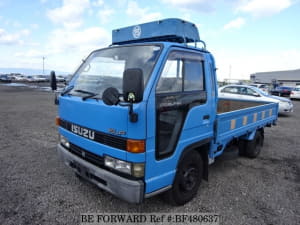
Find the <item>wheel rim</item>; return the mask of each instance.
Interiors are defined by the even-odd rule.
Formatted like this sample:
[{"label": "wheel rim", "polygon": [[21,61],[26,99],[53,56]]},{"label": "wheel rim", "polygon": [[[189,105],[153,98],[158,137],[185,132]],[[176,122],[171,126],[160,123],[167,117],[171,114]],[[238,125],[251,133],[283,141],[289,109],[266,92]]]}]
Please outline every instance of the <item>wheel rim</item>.
[{"label": "wheel rim", "polygon": [[181,190],[185,192],[191,191],[192,190],[197,186],[197,182],[199,174],[199,171],[194,167],[190,167],[182,171],[182,178],[180,184]]}]

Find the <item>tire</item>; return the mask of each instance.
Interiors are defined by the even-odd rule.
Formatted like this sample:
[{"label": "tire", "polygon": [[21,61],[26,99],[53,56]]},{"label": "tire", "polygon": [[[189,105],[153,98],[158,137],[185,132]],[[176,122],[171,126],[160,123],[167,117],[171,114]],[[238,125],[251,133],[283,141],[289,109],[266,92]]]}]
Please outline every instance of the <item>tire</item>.
[{"label": "tire", "polygon": [[247,157],[252,158],[256,158],[259,154],[263,146],[264,138],[263,132],[261,131],[256,131],[256,133],[253,140],[249,141],[246,142],[244,150],[244,155]]},{"label": "tire", "polygon": [[245,156],[245,150],[247,142],[248,141],[244,140],[240,139],[238,143],[238,152],[239,156]]},{"label": "tire", "polygon": [[173,205],[182,205],[188,202],[194,198],[199,188],[202,179],[203,171],[203,161],[200,154],[193,150],[186,153],[179,162],[177,170],[173,184],[171,189],[167,191],[164,195],[166,201]]}]

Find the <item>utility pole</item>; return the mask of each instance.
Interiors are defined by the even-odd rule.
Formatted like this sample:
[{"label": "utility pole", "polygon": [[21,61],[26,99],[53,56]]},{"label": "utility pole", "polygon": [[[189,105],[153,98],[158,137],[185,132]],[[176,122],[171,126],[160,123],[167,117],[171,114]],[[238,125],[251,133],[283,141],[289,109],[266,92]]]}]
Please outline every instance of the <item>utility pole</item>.
[{"label": "utility pole", "polygon": [[44,63],[45,57],[44,56],[42,57],[43,61],[43,76],[44,74]]}]

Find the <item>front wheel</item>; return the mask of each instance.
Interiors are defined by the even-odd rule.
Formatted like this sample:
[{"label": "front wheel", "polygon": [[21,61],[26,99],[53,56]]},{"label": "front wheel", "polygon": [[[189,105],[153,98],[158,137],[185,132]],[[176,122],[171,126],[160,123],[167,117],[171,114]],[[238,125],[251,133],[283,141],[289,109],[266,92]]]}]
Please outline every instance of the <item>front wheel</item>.
[{"label": "front wheel", "polygon": [[203,171],[203,162],[200,154],[193,150],[186,153],[180,161],[178,166],[173,185],[171,189],[165,193],[165,199],[173,205],[182,205],[188,202],[195,197],[199,188],[201,182]]}]

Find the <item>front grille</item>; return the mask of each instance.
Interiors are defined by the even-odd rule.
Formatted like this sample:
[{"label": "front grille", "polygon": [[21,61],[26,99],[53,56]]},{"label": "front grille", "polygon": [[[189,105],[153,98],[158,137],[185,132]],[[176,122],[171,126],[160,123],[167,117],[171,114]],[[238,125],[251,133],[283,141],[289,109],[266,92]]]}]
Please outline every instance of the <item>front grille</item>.
[{"label": "front grille", "polygon": [[[95,136],[93,141],[119,149],[124,150],[126,150],[127,144],[127,139],[125,138],[109,135],[105,133],[90,129],[90,128],[83,127],[79,125],[75,124],[74,125],[91,130],[92,131],[95,133]],[[60,119],[60,126],[72,132],[71,126],[72,128],[72,123],[69,122],[65,120]],[[81,137],[85,138],[87,137],[82,136]]]},{"label": "front grille", "polygon": [[86,150],[74,144],[70,143],[70,147],[71,148],[67,149],[70,153],[74,154],[79,157],[99,167],[103,167],[104,165],[104,158],[100,156]]},{"label": "front grille", "polygon": [[98,132],[96,132],[95,135],[95,141],[100,143],[103,144],[116,148],[124,150],[126,150],[127,141],[126,140],[122,138],[116,137],[109,135]]},{"label": "front grille", "polygon": [[[86,150],[72,143],[70,143],[70,148],[65,148],[66,150],[84,160],[87,161],[92,164],[101,168],[112,172],[122,177],[132,180],[138,180],[141,178],[137,178],[132,176],[128,174],[126,174],[116,170],[113,170],[110,168],[105,167],[104,162],[104,157],[102,157]],[[106,181],[105,181],[98,177],[91,174],[88,175],[92,177],[91,178],[105,185],[106,185]]]}]

